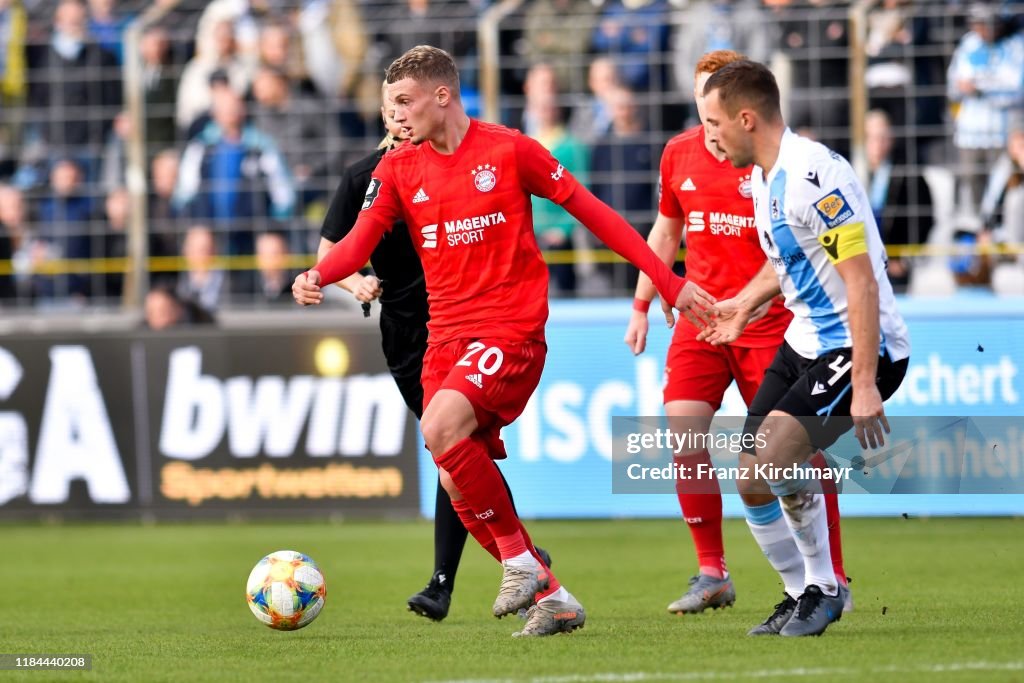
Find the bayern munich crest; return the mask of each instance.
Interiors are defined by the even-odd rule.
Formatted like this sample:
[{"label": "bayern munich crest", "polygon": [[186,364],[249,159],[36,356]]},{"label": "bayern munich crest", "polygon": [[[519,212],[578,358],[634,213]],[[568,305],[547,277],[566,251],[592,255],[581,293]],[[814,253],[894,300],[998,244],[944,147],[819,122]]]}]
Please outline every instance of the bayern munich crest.
[{"label": "bayern munich crest", "polygon": [[496,186],[496,176],[495,174],[496,168],[487,163],[483,165],[478,165],[475,169],[471,171],[474,177],[474,184],[477,190],[484,192],[489,192]]},{"label": "bayern munich crest", "polygon": [[739,181],[738,191],[743,197],[748,199],[752,197],[752,185],[749,174],[740,178]]}]

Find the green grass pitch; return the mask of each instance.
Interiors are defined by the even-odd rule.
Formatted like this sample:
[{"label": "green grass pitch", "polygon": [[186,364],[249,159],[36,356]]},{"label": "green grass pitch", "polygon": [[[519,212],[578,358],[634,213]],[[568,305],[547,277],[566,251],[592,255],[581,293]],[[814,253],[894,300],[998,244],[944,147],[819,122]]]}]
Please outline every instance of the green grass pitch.
[{"label": "green grass pitch", "polygon": [[[509,637],[521,624],[516,618],[494,619],[489,612],[500,576],[497,566],[478,547],[468,547],[449,619],[438,625],[405,611],[405,599],[425,584],[433,556],[429,523],[114,525],[0,525],[0,653],[90,653],[95,658],[92,672],[0,672],[0,681],[494,681],[548,683],[682,681],[1024,681],[1024,519],[844,519],[847,564],[857,607],[819,639],[749,639],[744,632],[769,613],[781,590],[741,520],[726,521],[726,544],[739,598],[735,608],[683,618],[665,613],[665,606],[682,592],[695,566],[687,531],[680,520],[531,523],[532,537],[553,553],[555,572],[588,608],[587,627],[571,635],[523,641]],[[328,596],[323,614],[306,629],[291,633],[274,632],[253,619],[244,601],[244,582],[253,564],[263,555],[277,549],[297,549],[317,559],[327,578]]]}]

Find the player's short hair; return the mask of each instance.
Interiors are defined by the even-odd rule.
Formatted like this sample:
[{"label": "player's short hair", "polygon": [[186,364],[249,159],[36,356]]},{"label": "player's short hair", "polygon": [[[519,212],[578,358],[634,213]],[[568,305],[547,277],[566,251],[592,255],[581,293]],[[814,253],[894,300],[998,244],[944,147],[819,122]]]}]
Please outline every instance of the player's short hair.
[{"label": "player's short hair", "polygon": [[439,48],[426,45],[420,45],[410,49],[391,63],[386,72],[386,83],[391,84],[407,78],[419,81],[442,84],[448,86],[455,97],[459,97],[459,74],[454,60],[449,53]]},{"label": "player's short hair", "polygon": [[723,107],[730,117],[734,117],[741,108],[751,108],[766,120],[775,121],[781,118],[780,95],[778,86],[773,73],[764,65],[747,59],[743,59],[726,64],[709,78],[704,89],[705,97],[717,89]]},{"label": "player's short hair", "polygon": [[713,74],[717,72],[725,66],[733,62],[748,59],[744,54],[731,50],[716,50],[704,54],[699,60],[696,65],[694,75],[696,77],[703,73]]}]

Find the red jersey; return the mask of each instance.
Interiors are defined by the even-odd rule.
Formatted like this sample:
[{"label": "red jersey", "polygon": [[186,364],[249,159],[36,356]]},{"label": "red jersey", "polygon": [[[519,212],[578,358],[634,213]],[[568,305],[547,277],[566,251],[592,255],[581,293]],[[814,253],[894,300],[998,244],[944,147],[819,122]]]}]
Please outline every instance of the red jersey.
[{"label": "red jersey", "polygon": [[[755,224],[750,175],[752,167],[737,169],[727,160],[719,161],[706,149],[703,126],[697,126],[673,137],[663,151],[660,167],[660,188],[659,212],[667,217],[683,219],[687,251],[686,276],[719,300],[733,297],[757,274],[766,261]],[[777,298],[764,318],[748,326],[733,345],[746,347],[779,346],[792,316]],[[684,319],[679,319],[695,337],[696,329]]]},{"label": "red jersey", "polygon": [[397,218],[404,218],[423,266],[430,309],[430,342],[436,344],[458,338],[544,339],[544,327],[548,314],[548,271],[535,238],[530,194],[537,195],[562,205],[578,187],[577,181],[536,141],[511,129],[471,119],[466,135],[452,155],[439,154],[429,143],[402,145],[386,154],[374,172],[359,220],[366,217],[389,228]]}]

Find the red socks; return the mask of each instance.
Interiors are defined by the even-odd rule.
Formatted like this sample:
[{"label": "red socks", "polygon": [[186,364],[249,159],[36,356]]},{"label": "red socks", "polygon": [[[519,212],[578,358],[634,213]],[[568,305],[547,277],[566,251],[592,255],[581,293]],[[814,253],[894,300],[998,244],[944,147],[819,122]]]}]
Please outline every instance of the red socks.
[{"label": "red socks", "polygon": [[[726,571],[722,530],[722,501],[720,489],[717,479],[713,475],[709,478],[703,477],[689,480],[679,479],[676,484],[676,490],[683,516],[689,528],[697,554],[701,572],[718,577],[724,576]],[[684,465],[694,473],[698,463],[705,463],[711,472],[711,458],[706,450],[695,454],[674,458],[677,465]]]},{"label": "red socks", "polygon": [[486,538],[480,530],[476,522],[481,522],[496,544],[499,557],[504,560],[527,551],[527,544],[524,539],[519,521],[500,475],[490,458],[486,440],[475,434],[463,439],[434,459],[438,466],[447,470],[463,499],[456,508],[470,532],[487,549],[489,544],[480,539]]},{"label": "red socks", "polygon": [[486,524],[480,520],[473,514],[465,500],[453,500],[451,502],[463,525],[480,545],[498,561],[500,562],[501,558],[499,553],[497,544]]}]

